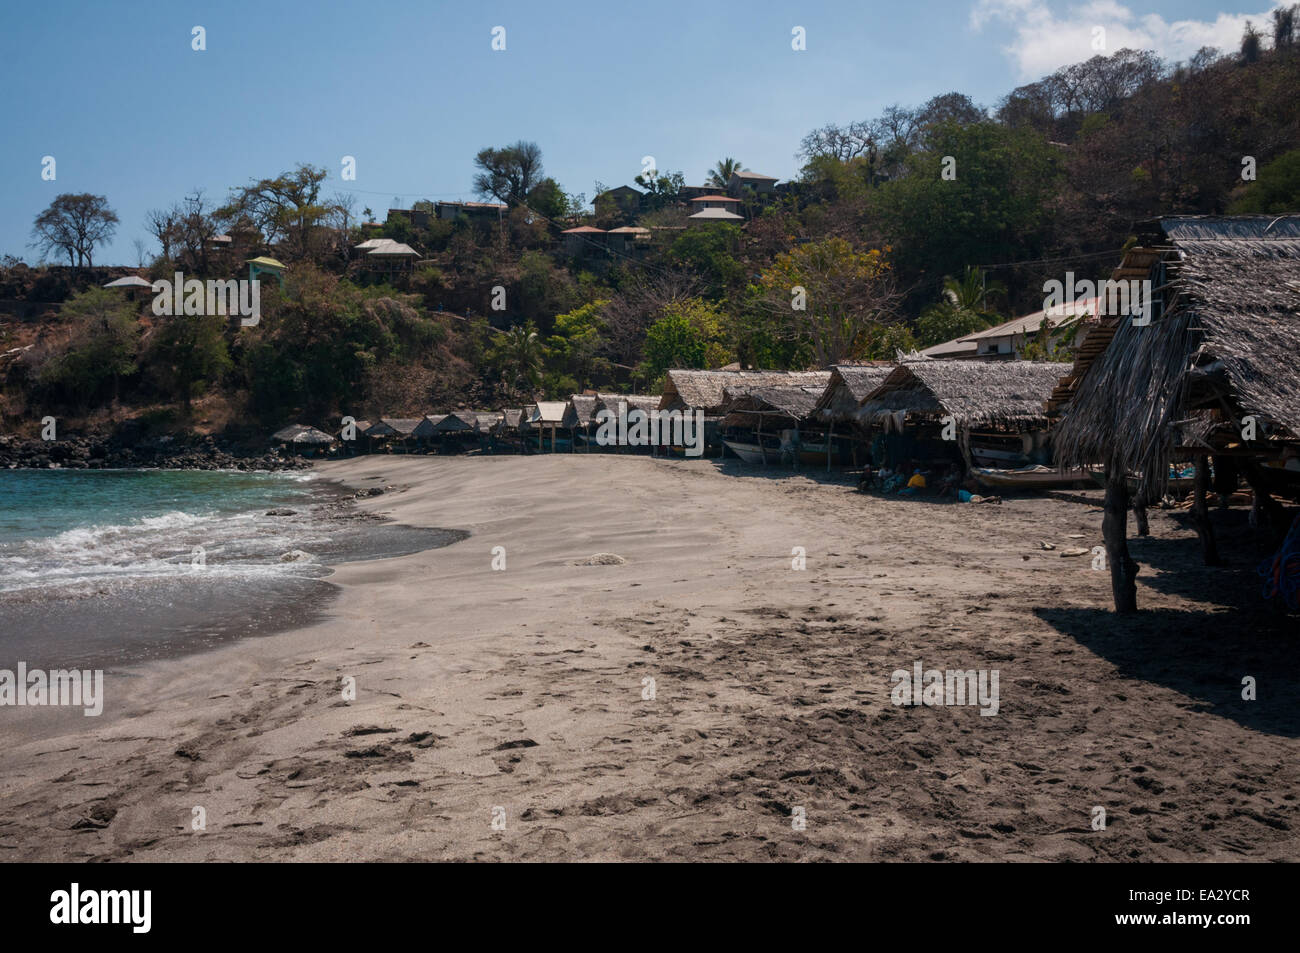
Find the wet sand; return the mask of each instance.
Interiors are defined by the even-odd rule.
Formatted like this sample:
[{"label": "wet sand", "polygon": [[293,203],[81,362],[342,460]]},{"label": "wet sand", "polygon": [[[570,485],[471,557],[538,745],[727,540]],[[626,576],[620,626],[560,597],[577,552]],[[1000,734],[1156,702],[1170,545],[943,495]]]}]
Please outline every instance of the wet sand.
[{"label": "wet sand", "polygon": [[[1300,774],[1300,625],[1260,607],[1254,565],[1261,551],[1239,511],[1218,515],[1229,569],[1205,569],[1182,513],[1152,511],[1150,538],[1133,541],[1143,613],[1124,621],[1109,614],[1109,575],[1062,551],[1100,544],[1101,511],[1090,503],[1032,496],[987,506],[866,497],[818,475],[599,454],[495,458],[371,457],[322,465],[321,473],[361,487],[390,484],[402,488],[361,504],[411,526],[462,526],[472,537],[441,549],[340,567],[330,581],[343,589],[324,622],[137,668],[107,681],[107,713],[97,720],[64,711],[0,709],[0,860],[129,860],[669,859],[690,860],[1293,860],[1298,856],[1296,790]],[[999,670],[999,714],[984,718],[974,706],[904,707],[891,703],[891,673],[920,661],[925,668]],[[1241,700],[1242,677],[1258,679],[1258,701]],[[616,553],[625,563],[581,565],[596,553]],[[793,548],[806,549],[806,570],[792,569]],[[1092,829],[1095,806],[1106,809],[1106,830]],[[495,546],[505,547],[505,571],[492,569]],[[193,830],[194,807],[204,809],[206,830]]]}]

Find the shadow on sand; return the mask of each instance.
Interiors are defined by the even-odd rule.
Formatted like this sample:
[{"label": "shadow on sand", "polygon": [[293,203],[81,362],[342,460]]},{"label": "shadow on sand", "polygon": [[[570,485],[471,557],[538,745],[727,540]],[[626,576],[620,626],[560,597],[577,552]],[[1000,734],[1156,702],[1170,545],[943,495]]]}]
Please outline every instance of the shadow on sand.
[{"label": "shadow on sand", "polygon": [[[1132,556],[1140,563],[1137,616],[1119,617],[1106,608],[1041,608],[1034,611],[1039,617],[1092,651],[1112,662],[1122,675],[1169,687],[1194,700],[1193,709],[1232,719],[1244,727],[1290,737],[1300,736],[1300,616],[1281,614],[1263,600],[1256,567],[1272,545],[1269,537],[1246,526],[1244,511],[1213,514],[1218,542],[1228,565],[1206,568],[1197,537],[1129,539]],[[1153,591],[1181,599],[1193,606],[1141,608],[1145,597],[1149,604]],[[1250,675],[1257,681],[1257,701],[1246,701],[1241,698],[1243,677]]]}]

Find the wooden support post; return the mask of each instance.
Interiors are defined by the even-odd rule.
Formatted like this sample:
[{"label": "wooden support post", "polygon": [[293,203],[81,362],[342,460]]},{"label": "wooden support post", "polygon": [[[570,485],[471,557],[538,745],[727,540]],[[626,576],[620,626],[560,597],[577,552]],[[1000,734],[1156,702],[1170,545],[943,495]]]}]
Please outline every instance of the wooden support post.
[{"label": "wooden support post", "polygon": [[1103,535],[1111,577],[1115,613],[1125,614],[1137,612],[1136,593],[1136,578],[1138,567],[1129,554],[1126,537],[1129,496],[1126,475],[1122,469],[1112,465],[1107,468],[1104,504]]},{"label": "wooden support post", "polygon": [[1241,469],[1253,495],[1252,514],[1252,523],[1257,527],[1264,527],[1275,530],[1286,529],[1285,509],[1269,494],[1263,479],[1263,473],[1257,463],[1244,463]]},{"label": "wooden support post", "polygon": [[1147,510],[1148,500],[1145,486],[1141,486],[1133,501],[1133,508],[1138,537],[1146,537],[1150,536]]},{"label": "wooden support post", "polygon": [[1207,454],[1198,454],[1195,461],[1194,498],[1191,513],[1194,525],[1202,544],[1205,566],[1219,566],[1223,564],[1219,555],[1209,515],[1207,500],[1207,492],[1209,481],[1209,463]]}]

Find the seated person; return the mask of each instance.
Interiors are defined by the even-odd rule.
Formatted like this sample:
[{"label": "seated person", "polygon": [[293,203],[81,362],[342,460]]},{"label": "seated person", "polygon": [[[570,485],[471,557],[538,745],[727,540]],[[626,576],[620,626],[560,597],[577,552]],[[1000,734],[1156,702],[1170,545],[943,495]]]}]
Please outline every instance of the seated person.
[{"label": "seated person", "polygon": [[905,488],[899,491],[901,494],[910,495],[918,495],[924,491],[926,487],[926,480],[920,469],[914,469],[913,474],[909,479]]}]

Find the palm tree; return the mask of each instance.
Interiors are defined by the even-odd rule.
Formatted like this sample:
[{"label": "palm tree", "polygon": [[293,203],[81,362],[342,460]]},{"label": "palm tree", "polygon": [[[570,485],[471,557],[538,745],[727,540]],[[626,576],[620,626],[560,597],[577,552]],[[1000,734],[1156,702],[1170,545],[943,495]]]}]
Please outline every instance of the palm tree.
[{"label": "palm tree", "polygon": [[505,332],[498,348],[499,360],[512,389],[517,389],[521,381],[533,388],[537,387],[541,374],[543,345],[532,321],[524,325],[516,326]]},{"label": "palm tree", "polygon": [[989,296],[1004,295],[1006,291],[1004,284],[997,281],[987,282],[981,269],[967,266],[962,278],[944,277],[942,297],[954,310],[979,315],[989,315],[993,313],[988,304]]},{"label": "palm tree", "polygon": [[708,173],[706,184],[712,187],[722,189],[726,188],[733,173],[743,171],[743,162],[730,157],[719,160],[713,170]]}]

